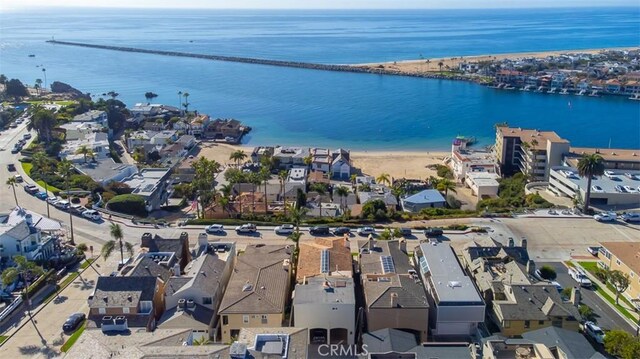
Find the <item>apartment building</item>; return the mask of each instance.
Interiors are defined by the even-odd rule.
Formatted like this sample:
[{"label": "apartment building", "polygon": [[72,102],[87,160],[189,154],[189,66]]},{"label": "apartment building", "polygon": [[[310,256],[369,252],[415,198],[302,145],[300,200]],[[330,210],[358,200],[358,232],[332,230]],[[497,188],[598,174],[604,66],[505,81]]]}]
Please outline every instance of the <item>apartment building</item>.
[{"label": "apartment building", "polygon": [[640,301],[640,243],[636,242],[600,242],[602,247],[600,251],[599,257],[602,263],[610,270],[618,270],[628,275],[630,280],[630,284],[626,291],[621,294],[631,300],[636,301]]}]

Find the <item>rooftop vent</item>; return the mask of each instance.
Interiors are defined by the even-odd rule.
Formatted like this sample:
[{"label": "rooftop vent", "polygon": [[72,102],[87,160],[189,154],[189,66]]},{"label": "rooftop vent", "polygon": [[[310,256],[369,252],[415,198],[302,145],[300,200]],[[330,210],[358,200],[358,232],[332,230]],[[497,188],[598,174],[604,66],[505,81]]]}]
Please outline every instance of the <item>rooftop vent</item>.
[{"label": "rooftop vent", "polygon": [[453,288],[458,287],[462,287],[461,283],[457,281],[449,281],[448,284],[449,287]]},{"label": "rooftop vent", "polygon": [[245,292],[251,291],[253,288],[253,286],[249,283],[248,282],[244,284],[242,288],[242,291]]}]

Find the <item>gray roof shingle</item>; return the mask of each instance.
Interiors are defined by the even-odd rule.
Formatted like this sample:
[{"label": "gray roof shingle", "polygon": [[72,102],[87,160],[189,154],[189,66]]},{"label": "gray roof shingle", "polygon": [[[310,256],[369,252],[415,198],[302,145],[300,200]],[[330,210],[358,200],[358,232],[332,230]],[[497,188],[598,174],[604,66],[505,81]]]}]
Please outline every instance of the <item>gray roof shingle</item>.
[{"label": "gray roof shingle", "polygon": [[554,285],[517,285],[509,286],[505,285],[505,291],[511,290],[515,301],[511,301],[493,300],[494,309],[500,312],[505,320],[549,320],[549,317],[573,317],[577,320],[581,319],[578,309],[570,303],[565,303],[562,299]]},{"label": "gray roof shingle", "polygon": [[559,348],[567,355],[566,359],[604,359],[605,357],[594,349],[593,347],[583,335],[577,332],[551,326],[544,328],[523,333],[522,337],[533,342],[544,344],[551,349],[555,347]]},{"label": "gray roof shingle", "polygon": [[152,301],[155,291],[157,281],[156,277],[99,277],[96,286],[95,292],[92,299],[89,300],[89,308],[98,308],[131,306],[137,306],[140,301]]}]

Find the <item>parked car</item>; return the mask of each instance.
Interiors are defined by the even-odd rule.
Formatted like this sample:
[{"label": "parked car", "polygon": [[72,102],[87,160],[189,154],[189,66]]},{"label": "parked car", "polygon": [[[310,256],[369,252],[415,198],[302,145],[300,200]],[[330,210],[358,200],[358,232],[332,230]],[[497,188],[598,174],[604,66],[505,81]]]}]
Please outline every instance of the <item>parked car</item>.
[{"label": "parked car", "polygon": [[250,223],[248,224],[244,224],[235,228],[235,230],[238,234],[255,233],[257,229],[255,225]]},{"label": "parked car", "polygon": [[358,228],[357,233],[362,236],[373,235],[375,234],[375,230],[373,227],[368,226],[364,227]]},{"label": "parked car", "polygon": [[562,286],[559,282],[555,281],[551,281],[550,284],[554,286],[557,290],[558,292],[562,292],[563,291],[563,287]]},{"label": "parked car", "polygon": [[350,234],[351,230],[349,227],[338,227],[333,230],[333,234],[338,236],[339,235],[341,236],[346,234]]},{"label": "parked car", "polygon": [[627,192],[625,188],[621,185],[616,185],[615,188],[616,191],[620,193],[625,193]]},{"label": "parked car", "polygon": [[72,213],[80,215],[85,211],[87,210],[85,207],[80,204],[73,204],[69,207],[69,211]]},{"label": "parked car", "polygon": [[17,170],[16,169],[16,168],[14,164],[12,163],[8,164],[7,167],[8,171],[12,172]]},{"label": "parked car", "polygon": [[314,226],[309,229],[309,233],[313,235],[326,235],[330,234],[330,230],[328,226]]},{"label": "parked car", "polygon": [[16,174],[14,177],[17,183],[18,182],[23,182],[23,178],[20,174]]},{"label": "parked car", "polygon": [[583,326],[585,334],[591,338],[597,343],[599,344],[603,344],[604,342],[605,334],[601,328],[599,327],[594,323],[590,321],[586,321]]},{"label": "parked car", "polygon": [[39,199],[44,200],[48,198],[47,194],[44,192],[40,191],[36,193],[35,194],[34,196]]},{"label": "parked car", "polygon": [[287,235],[292,234],[294,230],[294,226],[291,224],[283,224],[283,225],[275,227],[274,232],[279,235]]},{"label": "parked car", "polygon": [[625,185],[627,186],[623,186],[623,188],[624,188],[626,192],[631,193],[636,193],[637,191],[636,189],[631,186]]},{"label": "parked car", "polygon": [[55,205],[55,204],[59,199],[55,196],[49,196],[46,200],[49,204],[54,205]]},{"label": "parked car", "polygon": [[602,187],[597,185],[593,185],[592,188],[592,192],[604,192],[603,188]]},{"label": "parked car", "polygon": [[32,184],[28,184],[24,186],[25,193],[26,192],[33,195],[37,193],[38,191],[38,187]]},{"label": "parked car", "polygon": [[208,233],[222,233],[224,232],[224,228],[223,225],[219,224],[213,224],[205,227],[205,231]]},{"label": "parked car", "polygon": [[624,175],[630,179],[634,180],[638,180],[640,179],[637,175],[629,173],[625,173]]},{"label": "parked car", "polygon": [[95,221],[97,221],[101,219],[101,215],[98,211],[94,210],[87,210],[83,212],[82,211],[82,216],[85,218]]},{"label": "parked car", "polygon": [[23,139],[30,139],[32,137],[31,133],[26,133],[23,135]]},{"label": "parked car", "polygon": [[578,268],[569,267],[568,272],[571,278],[572,278],[577,282],[583,287],[589,288],[592,286],[592,282],[590,280],[584,272]]},{"label": "parked car", "polygon": [[621,218],[626,222],[640,222],[640,213],[632,212],[628,212],[630,213],[626,213],[622,214]]},{"label": "parked car", "polygon": [[62,328],[64,332],[71,332],[77,329],[80,325],[86,318],[85,314],[83,313],[72,313],[74,314],[70,315],[63,325]]},{"label": "parked car", "polygon": [[616,220],[617,216],[615,212],[604,212],[594,215],[594,219],[600,222],[611,222]]},{"label": "parked car", "polygon": [[54,207],[55,207],[62,210],[68,210],[70,206],[70,203],[66,200],[60,200],[56,202],[55,201]]},{"label": "parked car", "polygon": [[424,233],[426,237],[438,237],[443,235],[443,229],[438,227],[431,227],[433,228],[429,228],[425,229]]},{"label": "parked car", "polygon": [[410,228],[400,228],[400,233],[401,231],[402,236],[407,237],[412,236],[412,229]]},{"label": "parked car", "polygon": [[604,172],[604,176],[608,177],[610,179],[617,179],[617,178],[614,171],[609,170],[605,170]]},{"label": "parked car", "polygon": [[591,246],[587,248],[587,251],[594,256],[598,256],[598,254],[601,248],[600,246]]}]

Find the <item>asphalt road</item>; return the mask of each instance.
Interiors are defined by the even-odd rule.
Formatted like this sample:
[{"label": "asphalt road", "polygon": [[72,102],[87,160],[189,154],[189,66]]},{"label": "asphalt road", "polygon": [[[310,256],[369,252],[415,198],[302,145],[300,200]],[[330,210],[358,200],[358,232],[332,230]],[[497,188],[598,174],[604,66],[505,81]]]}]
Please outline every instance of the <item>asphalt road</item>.
[{"label": "asphalt road", "polygon": [[[633,327],[624,319],[602,299],[598,296],[594,290],[586,288],[581,288],[582,299],[582,303],[592,308],[597,316],[597,325],[606,330],[619,329],[635,334],[635,328]],[[567,267],[559,262],[541,262],[535,264],[539,267],[546,265],[553,267],[556,271],[557,277],[556,281],[560,283],[565,288],[577,286],[578,284],[574,279],[569,276]]]}]

